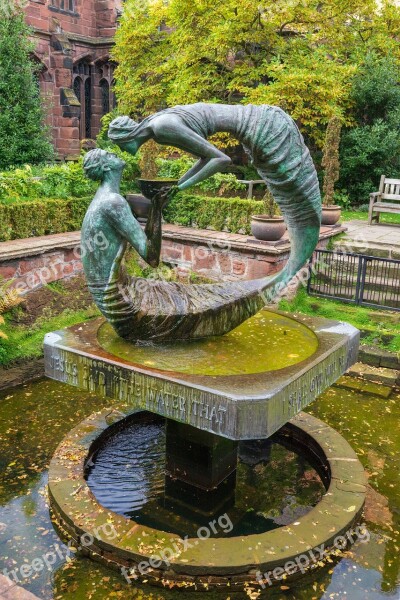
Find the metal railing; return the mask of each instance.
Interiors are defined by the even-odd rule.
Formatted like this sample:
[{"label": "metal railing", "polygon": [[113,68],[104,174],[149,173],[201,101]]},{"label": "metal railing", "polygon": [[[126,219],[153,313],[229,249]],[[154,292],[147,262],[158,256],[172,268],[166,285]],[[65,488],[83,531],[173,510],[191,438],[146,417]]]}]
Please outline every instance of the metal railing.
[{"label": "metal railing", "polygon": [[316,250],[309,264],[309,272],[307,290],[310,295],[319,296],[372,307],[383,307],[400,311],[400,260],[381,258],[360,254],[344,253],[325,250]]}]

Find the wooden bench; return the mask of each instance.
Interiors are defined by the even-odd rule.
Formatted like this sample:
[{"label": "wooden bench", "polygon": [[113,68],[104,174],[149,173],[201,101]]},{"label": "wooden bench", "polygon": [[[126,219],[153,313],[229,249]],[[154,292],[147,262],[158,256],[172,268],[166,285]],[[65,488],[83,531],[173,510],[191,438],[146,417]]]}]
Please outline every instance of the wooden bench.
[{"label": "wooden bench", "polygon": [[369,215],[368,220],[368,224],[371,225],[373,220],[379,223],[379,216],[381,212],[394,213],[400,213],[400,179],[393,179],[387,178],[382,174],[378,192],[370,193]]}]

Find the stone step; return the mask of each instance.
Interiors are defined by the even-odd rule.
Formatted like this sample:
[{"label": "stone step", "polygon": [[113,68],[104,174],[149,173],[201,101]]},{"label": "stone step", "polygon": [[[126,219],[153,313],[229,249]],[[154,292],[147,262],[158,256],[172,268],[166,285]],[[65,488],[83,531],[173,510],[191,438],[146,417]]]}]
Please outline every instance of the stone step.
[{"label": "stone step", "polygon": [[361,344],[359,351],[358,360],[363,363],[371,366],[382,367],[391,369],[400,370],[400,359],[399,354],[394,353],[376,346],[365,345]]},{"label": "stone step", "polygon": [[357,254],[363,254],[380,258],[387,258],[400,259],[400,247],[395,247],[391,244],[386,244],[366,242],[357,242],[350,238],[349,239],[343,238],[334,245],[334,249],[339,252],[349,252]]},{"label": "stone step", "polygon": [[334,385],[339,388],[347,389],[361,393],[379,397],[380,398],[388,399],[392,392],[392,387],[387,386],[367,381],[363,381],[360,379],[353,378],[348,376],[342,376]]},{"label": "stone step", "polygon": [[385,385],[386,386],[394,387],[399,380],[400,376],[400,371],[392,369],[375,367],[360,363],[356,363],[347,371],[346,376],[359,378],[363,380]]}]

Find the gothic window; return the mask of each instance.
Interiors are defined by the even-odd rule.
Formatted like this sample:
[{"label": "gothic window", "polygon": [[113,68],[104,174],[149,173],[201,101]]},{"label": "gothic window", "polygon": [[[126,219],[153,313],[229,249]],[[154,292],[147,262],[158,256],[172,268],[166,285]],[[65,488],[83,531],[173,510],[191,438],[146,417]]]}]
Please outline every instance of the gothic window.
[{"label": "gothic window", "polygon": [[80,130],[80,139],[89,138],[91,137],[92,127],[92,68],[89,63],[82,61],[74,66],[73,71],[74,75],[73,86],[74,92],[81,105],[80,122],[79,128]]},{"label": "gothic window", "polygon": [[85,101],[84,99],[85,104],[84,117],[85,115],[84,124],[85,138],[91,138],[91,81],[90,77],[85,79],[84,95]]},{"label": "gothic window", "polygon": [[106,114],[116,107],[116,101],[115,94],[113,90],[113,87],[115,83],[113,76],[115,65],[107,60],[101,60],[96,65],[96,71],[99,83],[100,93],[100,103],[102,115]]},{"label": "gothic window", "polygon": [[109,82],[105,79],[100,80],[101,98],[102,114],[104,115],[110,112],[110,87]]},{"label": "gothic window", "polygon": [[80,77],[75,77],[73,85],[74,92],[80,103],[81,100],[81,93],[82,81]]},{"label": "gothic window", "polygon": [[61,11],[69,12],[74,13],[75,11],[75,0],[50,0],[49,6],[53,9]]},{"label": "gothic window", "polygon": [[112,109],[115,109],[117,106],[117,100],[115,92],[114,93],[115,80],[113,80],[111,85],[112,89],[111,94],[111,105]]}]

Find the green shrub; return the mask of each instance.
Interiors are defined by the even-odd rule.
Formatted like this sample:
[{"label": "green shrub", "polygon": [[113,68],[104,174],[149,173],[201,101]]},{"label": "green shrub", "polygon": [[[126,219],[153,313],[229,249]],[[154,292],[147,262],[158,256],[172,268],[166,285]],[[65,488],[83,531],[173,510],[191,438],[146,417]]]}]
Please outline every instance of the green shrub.
[{"label": "green shrub", "polygon": [[181,178],[196,162],[194,159],[187,157],[181,157],[175,160],[159,158],[155,161],[158,167],[158,176],[162,178],[177,179]]},{"label": "green shrub", "polygon": [[[208,195],[221,196],[231,192],[246,191],[246,185],[239,182],[238,178],[233,173],[217,173],[196,186],[196,191],[201,191]],[[158,168],[158,176],[168,178],[179,179],[195,164],[195,160],[188,157],[182,157],[174,160],[158,158],[156,161]]]},{"label": "green shrub", "polygon": [[91,196],[86,198],[33,200],[6,204],[0,203],[0,241],[4,241],[79,230],[84,216],[91,201]]},{"label": "green shrub", "polygon": [[227,193],[237,191],[246,191],[246,185],[240,182],[234,174],[230,173],[216,173],[216,174],[200,183],[196,188],[208,194],[221,196]]},{"label": "green shrub", "polygon": [[108,132],[109,126],[112,121],[119,116],[121,116],[117,108],[114,108],[113,110],[107,113],[101,117],[101,127],[99,132],[96,138],[96,143],[97,147],[103,149],[107,149],[112,143],[108,138]]},{"label": "green shrub", "polygon": [[181,225],[201,228],[205,228],[209,227],[219,231],[225,230],[234,233],[250,233],[250,222],[252,214],[260,214],[264,204],[260,201],[248,200],[237,198],[214,198],[203,196],[184,193],[178,193],[171,201],[166,208],[164,212],[164,216],[167,222]]},{"label": "green shrub", "polygon": [[[79,230],[88,207],[92,199],[92,195],[80,198],[58,199],[28,200],[11,203],[0,203],[0,241],[32,237]],[[164,211],[164,215],[167,222],[200,228],[212,228],[219,231],[225,230],[234,233],[250,233],[250,220],[252,214],[259,214],[263,208],[262,201],[247,200],[238,198],[214,198],[180,192],[171,201]]]},{"label": "green shrub", "polygon": [[82,159],[76,162],[70,162],[59,165],[53,165],[44,168],[41,176],[42,192],[44,197],[58,198],[83,197],[95,192],[97,187],[96,183],[86,177],[83,170],[82,163]]},{"label": "green shrub", "polygon": [[[56,198],[63,199],[83,197],[94,194],[97,188],[97,183],[87,178],[83,172],[82,157],[77,161],[59,164],[41,166],[34,169],[29,165],[16,169],[0,173],[0,203],[11,203],[23,200],[30,200],[40,198]],[[121,187],[122,194],[137,190],[135,180],[139,175],[138,158],[122,151],[118,147],[111,150],[126,162]]]},{"label": "green shrub", "polygon": [[33,31],[25,24],[24,13],[21,9],[16,9],[14,14],[3,13],[0,6],[0,155],[0,169],[7,169],[11,165],[23,165],[27,163],[38,163],[52,158],[54,154],[53,148],[49,140],[48,129],[43,126],[44,111],[41,102],[38,83],[37,84],[38,69],[30,57],[35,45],[32,41]]},{"label": "green shrub", "polygon": [[26,165],[22,168],[18,168],[11,171],[0,172],[0,201],[7,201],[14,202],[24,198],[33,197],[38,197],[42,190],[41,182],[34,178],[31,166]]},{"label": "green shrub", "polygon": [[40,198],[52,198],[67,199],[71,197],[82,197],[94,193],[96,189],[96,183],[86,178],[83,171],[81,161],[55,165],[43,166],[34,170],[29,165],[25,165],[23,168],[2,172],[0,174],[0,203],[12,203],[24,200],[30,200]]}]

